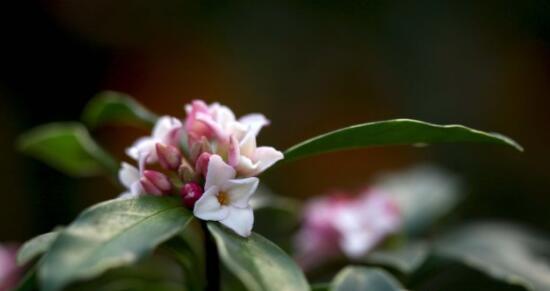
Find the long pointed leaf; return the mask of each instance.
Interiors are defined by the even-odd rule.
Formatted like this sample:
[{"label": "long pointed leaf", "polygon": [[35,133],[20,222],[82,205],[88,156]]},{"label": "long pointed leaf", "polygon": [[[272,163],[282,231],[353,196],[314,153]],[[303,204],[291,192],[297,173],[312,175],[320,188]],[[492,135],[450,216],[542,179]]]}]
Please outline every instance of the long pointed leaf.
[{"label": "long pointed leaf", "polygon": [[109,155],[92,139],[87,130],[83,125],[78,123],[69,122],[67,123],[53,123],[40,126],[32,129],[18,138],[18,147],[22,152],[42,161],[62,172],[68,175],[80,177],[92,176],[104,173],[116,174],[118,167],[118,163]]},{"label": "long pointed leaf", "polygon": [[47,251],[59,234],[58,230],[40,235],[28,241],[22,246],[18,252],[17,257],[17,261],[18,265],[22,266],[28,263],[40,255]]},{"label": "long pointed leaf", "polygon": [[91,128],[95,128],[104,124],[115,123],[152,127],[158,117],[131,97],[125,94],[113,91],[106,91],[100,93],[91,100],[84,109],[82,116],[82,120]]},{"label": "long pointed leaf", "polygon": [[285,152],[285,160],[292,160],[307,156],[341,150],[377,146],[419,144],[444,143],[471,142],[500,144],[510,146],[522,152],[522,147],[511,139],[502,135],[495,133],[489,133],[477,130],[460,125],[440,125],[409,119],[396,119],[391,120],[367,123],[363,124],[355,125],[337,130],[309,139],[290,148]]},{"label": "long pointed leaf", "polygon": [[215,239],[222,261],[226,266],[249,290],[260,291],[277,291],[281,290],[290,291],[310,290],[308,284],[303,273],[293,260],[274,244],[261,236],[254,233],[249,238],[242,238],[214,223],[208,223],[208,229]]},{"label": "long pointed leaf", "polygon": [[121,200],[111,200],[92,207],[83,212],[75,221],[60,233],[48,252],[44,257],[39,269],[39,278],[43,290],[49,291],[60,290],[72,282],[83,279],[89,279],[101,274],[109,269],[132,264],[156,248],[156,246],[182,231],[191,220],[192,216],[180,206],[178,201],[163,197],[142,197],[137,199]]}]

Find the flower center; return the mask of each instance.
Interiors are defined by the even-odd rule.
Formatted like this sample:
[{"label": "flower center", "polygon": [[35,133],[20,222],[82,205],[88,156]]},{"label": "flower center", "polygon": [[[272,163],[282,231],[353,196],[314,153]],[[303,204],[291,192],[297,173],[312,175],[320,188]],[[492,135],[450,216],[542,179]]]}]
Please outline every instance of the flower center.
[{"label": "flower center", "polygon": [[230,202],[230,198],[227,192],[220,191],[217,196],[217,198],[220,204],[223,205],[228,205]]}]

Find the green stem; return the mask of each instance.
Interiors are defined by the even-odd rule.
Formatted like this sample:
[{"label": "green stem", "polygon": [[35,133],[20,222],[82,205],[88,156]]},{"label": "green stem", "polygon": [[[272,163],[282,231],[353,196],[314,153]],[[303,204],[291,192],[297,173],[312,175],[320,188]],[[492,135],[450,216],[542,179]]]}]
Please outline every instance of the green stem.
[{"label": "green stem", "polygon": [[201,224],[204,234],[205,239],[206,265],[206,291],[220,291],[220,263],[218,251],[214,239],[207,229],[207,223],[202,220]]}]

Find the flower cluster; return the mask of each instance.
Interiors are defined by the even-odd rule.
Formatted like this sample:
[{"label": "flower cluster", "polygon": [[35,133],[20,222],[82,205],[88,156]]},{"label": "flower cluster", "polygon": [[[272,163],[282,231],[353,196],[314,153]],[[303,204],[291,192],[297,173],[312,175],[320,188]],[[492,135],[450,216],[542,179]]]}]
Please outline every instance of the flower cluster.
[{"label": "flower cluster", "polygon": [[[193,210],[195,216],[204,220],[218,221],[242,236],[250,235],[253,224],[253,211],[248,202],[258,186],[259,181],[256,176],[283,158],[283,154],[272,147],[257,146],[256,138],[262,128],[270,123],[262,114],[250,114],[237,119],[232,111],[227,107],[217,103],[209,105],[202,101],[196,100],[185,107],[187,118],[183,121],[176,118],[167,116],[159,118],[150,136],[139,138],[125,153],[139,164],[138,168],[124,162],[119,173],[120,182],[128,189],[125,193],[121,194],[121,198],[131,198],[143,195],[179,195],[184,205]],[[161,171],[153,170],[156,165],[160,166]]]},{"label": "flower cluster", "polygon": [[321,263],[325,260],[342,253],[348,257],[355,258],[363,256],[389,235],[398,231],[401,225],[401,216],[397,204],[385,193],[377,190],[369,189],[355,197],[345,193],[337,193],[313,199],[306,204],[303,216],[303,226],[298,233],[295,240],[298,256],[298,260],[305,269],[309,269]]}]

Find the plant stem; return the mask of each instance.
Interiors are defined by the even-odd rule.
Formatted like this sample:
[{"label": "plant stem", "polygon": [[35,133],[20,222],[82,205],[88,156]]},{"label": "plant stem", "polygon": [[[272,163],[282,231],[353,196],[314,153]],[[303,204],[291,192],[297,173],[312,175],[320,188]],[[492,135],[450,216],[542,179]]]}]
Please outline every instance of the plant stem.
[{"label": "plant stem", "polygon": [[220,264],[218,252],[214,239],[210,233],[207,228],[207,223],[202,220],[201,224],[204,234],[205,247],[206,257],[206,291],[220,291]]}]

